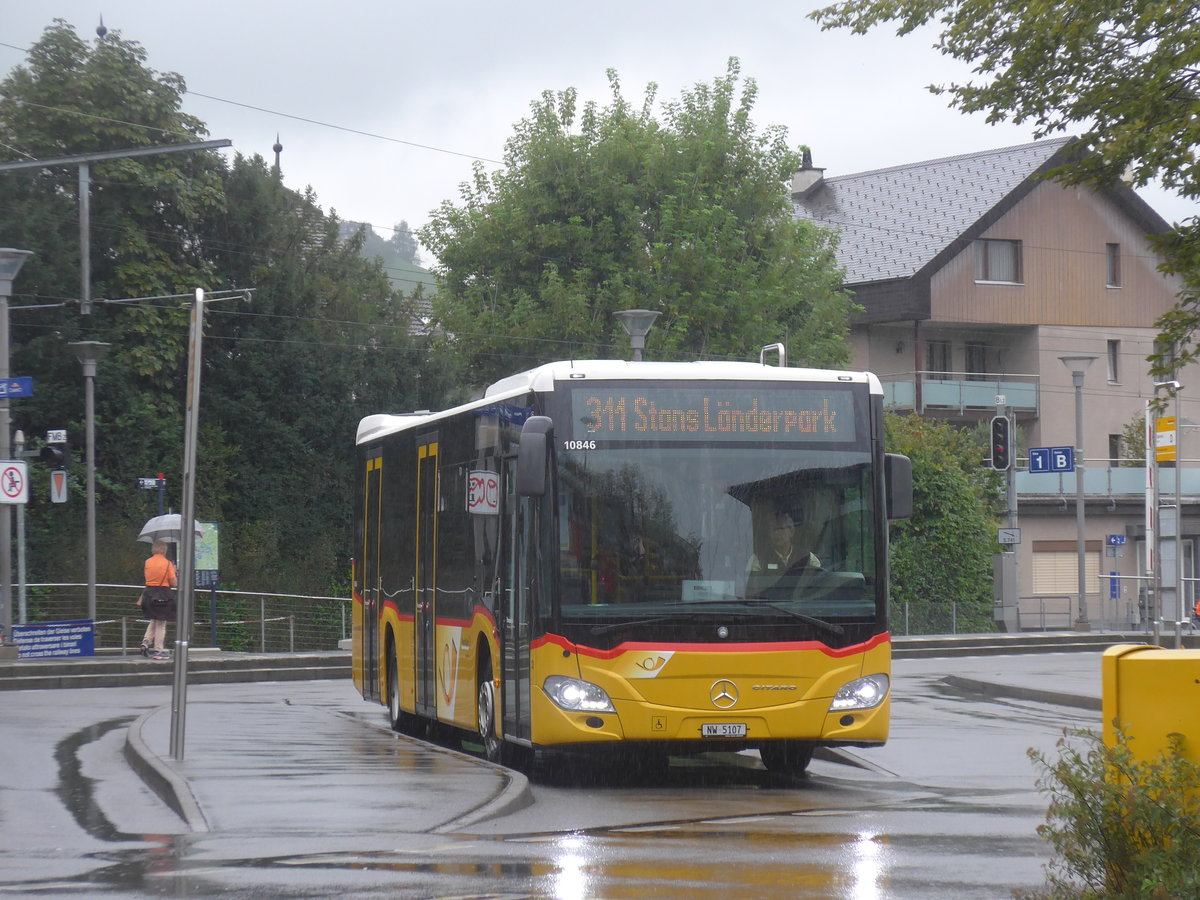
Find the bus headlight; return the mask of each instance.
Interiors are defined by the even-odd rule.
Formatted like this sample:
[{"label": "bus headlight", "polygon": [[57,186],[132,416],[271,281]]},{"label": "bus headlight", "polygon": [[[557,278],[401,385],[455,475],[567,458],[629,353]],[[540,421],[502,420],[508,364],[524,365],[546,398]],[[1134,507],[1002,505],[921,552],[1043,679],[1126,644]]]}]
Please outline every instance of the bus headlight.
[{"label": "bus headlight", "polygon": [[616,713],[608,694],[600,686],[578,679],[555,675],[547,678],[543,685],[543,690],[558,707],[570,711],[578,711]]},{"label": "bus headlight", "polygon": [[884,674],[876,674],[850,681],[837,690],[829,708],[830,712],[871,709],[883,702],[889,690],[889,677]]}]

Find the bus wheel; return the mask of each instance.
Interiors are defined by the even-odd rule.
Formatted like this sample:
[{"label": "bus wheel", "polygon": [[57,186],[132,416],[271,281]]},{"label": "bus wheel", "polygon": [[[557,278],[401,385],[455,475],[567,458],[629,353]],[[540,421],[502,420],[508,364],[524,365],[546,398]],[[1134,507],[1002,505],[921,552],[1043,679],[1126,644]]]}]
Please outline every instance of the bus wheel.
[{"label": "bus wheel", "polygon": [[798,776],[804,774],[813,756],[814,747],[812,743],[800,741],[778,741],[764,744],[760,748],[760,754],[765,767],[770,773],[786,776]]},{"label": "bus wheel", "polygon": [[393,645],[389,646],[387,656],[387,689],[389,720],[393,731],[402,732],[406,723],[400,702],[399,676],[396,653]]},{"label": "bus wheel", "polygon": [[480,680],[477,698],[477,723],[479,738],[484,750],[485,757],[492,762],[501,762],[502,752],[502,740],[496,735],[496,712],[497,708],[495,687],[489,668],[485,678]]},{"label": "bus wheel", "polygon": [[400,682],[397,655],[393,644],[388,650],[387,659],[387,700],[389,720],[393,731],[420,737],[423,732],[421,721],[417,716],[402,709],[400,699]]}]

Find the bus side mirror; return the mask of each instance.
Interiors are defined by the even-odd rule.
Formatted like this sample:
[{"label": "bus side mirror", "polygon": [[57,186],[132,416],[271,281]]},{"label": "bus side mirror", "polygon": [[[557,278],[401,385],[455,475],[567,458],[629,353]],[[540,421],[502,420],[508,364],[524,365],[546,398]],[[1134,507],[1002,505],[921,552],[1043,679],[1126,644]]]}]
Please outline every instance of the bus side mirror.
[{"label": "bus side mirror", "polygon": [[913,505],[912,461],[904,455],[887,453],[885,457],[884,473],[886,488],[887,516],[889,520],[907,519],[912,515]]},{"label": "bus side mirror", "polygon": [[547,416],[532,416],[523,424],[518,452],[516,470],[516,491],[519,496],[540,497],[546,493],[547,465],[553,430],[553,421]]}]

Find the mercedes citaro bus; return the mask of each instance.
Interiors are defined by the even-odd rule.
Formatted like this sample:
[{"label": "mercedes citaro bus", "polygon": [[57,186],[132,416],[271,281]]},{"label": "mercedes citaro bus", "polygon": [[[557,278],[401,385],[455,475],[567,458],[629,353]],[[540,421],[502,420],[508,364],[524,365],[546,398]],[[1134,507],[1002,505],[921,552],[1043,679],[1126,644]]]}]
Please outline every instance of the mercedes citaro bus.
[{"label": "mercedes citaro bus", "polygon": [[492,384],[482,399],[442,412],[367,416],[358,426],[353,587],[353,679],[364,698],[386,704],[393,728],[412,731],[434,721],[472,732],[489,759],[503,760],[524,749],[603,751],[619,748],[648,756],[754,748],[771,771],[802,773],[817,745],[881,745],[889,728],[888,521],[909,515],[912,491],[909,459],[884,452],[882,390],[875,375],[734,362],[569,361],[548,364]]}]

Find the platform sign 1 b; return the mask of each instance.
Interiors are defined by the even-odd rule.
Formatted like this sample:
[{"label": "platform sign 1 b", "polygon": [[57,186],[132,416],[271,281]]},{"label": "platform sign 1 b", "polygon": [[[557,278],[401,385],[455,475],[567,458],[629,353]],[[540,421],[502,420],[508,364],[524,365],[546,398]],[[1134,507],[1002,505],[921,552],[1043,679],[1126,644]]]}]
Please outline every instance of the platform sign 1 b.
[{"label": "platform sign 1 b", "polygon": [[1074,447],[1044,447],[1042,448],[1029,448],[1029,472],[1033,474],[1075,472],[1074,455]]}]

